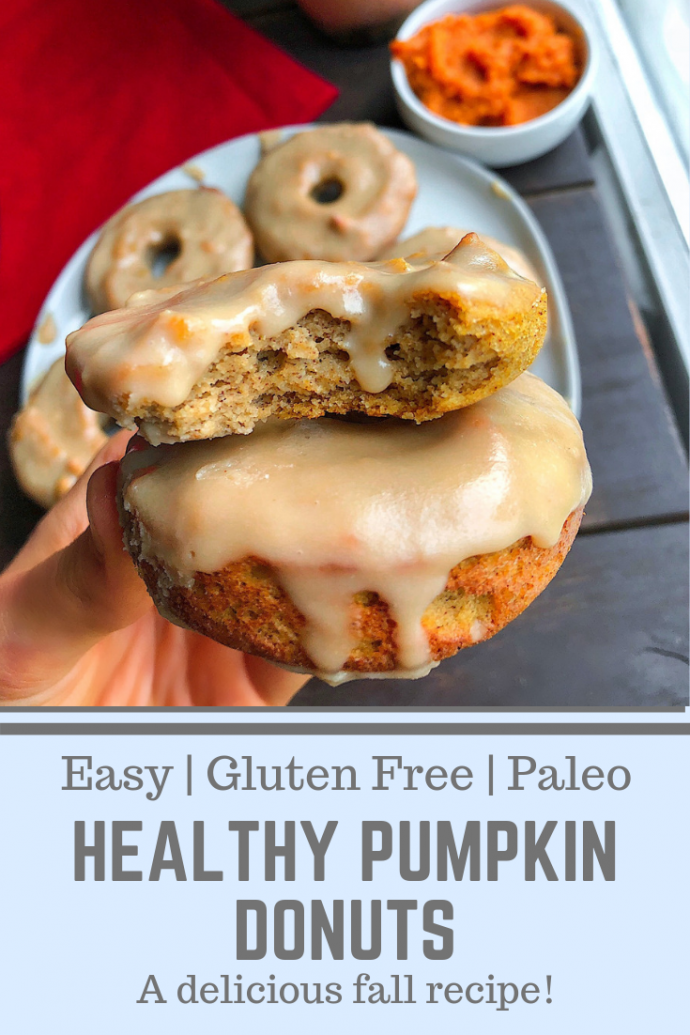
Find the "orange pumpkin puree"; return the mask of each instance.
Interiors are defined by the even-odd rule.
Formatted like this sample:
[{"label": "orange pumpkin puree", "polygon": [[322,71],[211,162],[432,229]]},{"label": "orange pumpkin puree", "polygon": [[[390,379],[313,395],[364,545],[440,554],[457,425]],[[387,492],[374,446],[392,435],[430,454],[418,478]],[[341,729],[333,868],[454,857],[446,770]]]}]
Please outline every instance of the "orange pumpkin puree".
[{"label": "orange pumpkin puree", "polygon": [[449,15],[424,27],[409,40],[392,42],[392,54],[402,61],[413,91],[434,114],[459,123],[482,126],[505,126],[519,124],[541,116],[558,105],[576,85],[582,71],[575,38],[557,27],[553,18],[521,4],[475,15]]}]

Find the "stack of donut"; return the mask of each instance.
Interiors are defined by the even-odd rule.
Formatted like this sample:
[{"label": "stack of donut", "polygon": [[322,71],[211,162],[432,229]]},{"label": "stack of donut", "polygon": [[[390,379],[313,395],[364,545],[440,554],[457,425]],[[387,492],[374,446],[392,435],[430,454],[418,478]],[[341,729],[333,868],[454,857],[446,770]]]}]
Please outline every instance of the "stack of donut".
[{"label": "stack of donut", "polygon": [[[140,261],[125,264],[134,274],[124,290],[138,290],[122,308],[95,317],[68,338],[67,371],[87,405],[140,432],[122,464],[119,503],[125,543],[162,615],[225,644],[337,683],[348,678],[423,675],[440,660],[493,635],[526,607],[555,575],[577,531],[592,484],[579,425],[562,398],[526,371],[542,344],[546,327],[546,295],[524,258],[504,246],[452,228],[435,228],[396,244],[416,191],[414,168],[373,126],[341,125],[305,132],[267,150],[249,181],[244,212],[266,266],[211,276],[184,287],[161,282],[147,291]],[[121,277],[104,277],[105,257],[126,253],[106,230],[90,265],[93,298],[105,298]],[[170,223],[156,233],[129,230],[128,241],[170,243]]]},{"label": "stack of donut", "polygon": [[[104,225],[87,264],[84,289],[94,315],[125,306],[138,292],[158,290],[253,267],[256,243],[262,260],[270,262],[299,259],[356,260],[385,259],[405,255],[444,257],[466,233],[454,228],[429,228],[403,242],[395,242],[406,221],[416,190],[414,166],[373,125],[344,123],[297,134],[285,143],[280,130],[261,134],[263,156],[248,183],[245,214],[220,190],[203,186],[166,192],[124,207]],[[106,417],[90,412],[73,389],[60,358],[33,389],[27,403],[16,416],[11,429],[9,447],[17,479],[25,492],[43,507],[50,507],[70,488],[105,441]],[[482,239],[522,276],[538,282],[538,277],[520,251],[486,236]],[[204,180],[195,167],[186,166],[191,177]]]},{"label": "stack of donut", "polygon": [[[562,398],[526,371],[544,342],[547,296],[524,255],[497,241],[443,226],[398,242],[417,189],[413,164],[370,124],[340,124],[300,133],[283,142],[270,141],[248,184],[243,215],[221,192],[204,188],[158,195],[122,210],[104,227],[88,264],[86,286],[96,316],[67,339],[67,367],[74,406],[89,415],[102,439],[95,410],[140,433],[122,464],[119,506],[126,545],[162,615],[226,644],[336,683],[348,678],[423,675],[443,658],[492,636],[526,607],[556,573],[577,531],[592,484],[579,426]],[[15,423],[15,463],[41,448],[34,426],[42,395],[40,387]],[[52,489],[40,488],[46,506],[67,487],[64,456]],[[252,267],[255,244],[266,265]],[[101,442],[90,432],[88,453]]]},{"label": "stack of donut", "polygon": [[[394,243],[406,220],[416,189],[413,164],[370,124],[338,124],[299,134],[283,143],[280,130],[261,134],[264,157],[249,180],[245,214],[221,191],[203,186],[166,192],[126,206],[104,225],[88,262],[85,277],[86,294],[94,315],[122,307],[141,290],[160,289],[249,268],[255,263],[255,240],[262,259],[270,262],[306,258],[337,260],[385,258],[414,253],[442,258],[466,233],[452,228],[430,228],[403,242]],[[104,442],[107,419],[86,408],[66,376],[61,358],[32,390],[28,402],[16,416],[11,429],[9,447],[16,476],[23,490],[43,507],[50,507],[71,487]],[[513,269],[531,280],[538,280],[522,253],[486,236],[484,241],[500,253]],[[204,180],[194,167],[185,167],[194,178]]]}]

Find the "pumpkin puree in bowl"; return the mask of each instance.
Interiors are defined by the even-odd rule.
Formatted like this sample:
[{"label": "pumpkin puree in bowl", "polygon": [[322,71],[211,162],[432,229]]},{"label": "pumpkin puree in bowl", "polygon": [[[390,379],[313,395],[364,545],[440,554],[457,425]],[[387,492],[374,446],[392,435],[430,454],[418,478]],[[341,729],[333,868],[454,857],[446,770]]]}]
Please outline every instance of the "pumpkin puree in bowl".
[{"label": "pumpkin puree in bowl", "polygon": [[392,54],[403,62],[411,88],[420,99],[434,114],[461,124],[481,126],[510,126],[532,120],[551,110],[565,99],[579,80],[582,70],[577,42],[572,35],[558,28],[553,18],[524,5],[518,4],[475,15],[449,15],[424,27],[408,40],[396,40],[391,43]]}]

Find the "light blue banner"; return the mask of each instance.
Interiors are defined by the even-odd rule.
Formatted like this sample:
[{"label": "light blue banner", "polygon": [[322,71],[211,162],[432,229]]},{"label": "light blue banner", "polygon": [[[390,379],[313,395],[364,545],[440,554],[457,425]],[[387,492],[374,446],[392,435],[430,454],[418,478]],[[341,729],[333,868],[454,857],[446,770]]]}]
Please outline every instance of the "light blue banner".
[{"label": "light blue banner", "polygon": [[[410,1034],[429,1022],[443,1031],[555,1033],[681,1031],[686,1023],[689,899],[687,887],[689,768],[686,736],[661,731],[610,733],[535,733],[503,715],[500,734],[455,732],[458,715],[289,715],[267,711],[232,715],[233,723],[251,723],[250,732],[214,726],[208,715],[176,716],[179,733],[111,735],[107,724],[131,718],[92,713],[60,716],[64,731],[17,735],[6,722],[0,742],[3,917],[2,1028],[9,1035],[62,1031],[112,1033],[265,1032],[378,1032],[384,1024]],[[79,732],[72,723],[98,721],[101,732]],[[359,736],[337,729],[353,719],[363,724]],[[33,713],[15,719],[37,724],[56,717]]]}]

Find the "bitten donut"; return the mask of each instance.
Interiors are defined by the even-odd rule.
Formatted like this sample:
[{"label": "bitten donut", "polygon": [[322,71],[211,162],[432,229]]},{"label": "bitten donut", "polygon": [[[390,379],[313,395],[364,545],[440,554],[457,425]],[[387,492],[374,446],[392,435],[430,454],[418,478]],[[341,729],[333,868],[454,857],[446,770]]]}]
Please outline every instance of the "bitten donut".
[{"label": "bitten donut", "polygon": [[372,125],[342,123],[302,132],[270,150],[260,161],[251,175],[246,192],[245,213],[255,236],[259,252],[268,263],[296,259],[354,260],[369,261],[394,240],[404,225],[417,188],[414,166],[410,159],[398,150]]},{"label": "bitten donut", "polygon": [[206,442],[150,447],[128,454],[121,463],[120,509],[126,544],[159,610],[169,619],[231,646],[336,682],[364,675],[420,676],[441,659],[492,636],[527,607],[556,573],[576,534],[592,483],[579,424],[562,398],[532,374],[525,375],[480,403],[419,426],[393,419],[371,425],[334,420],[269,422],[247,437],[233,436]]},{"label": "bitten donut", "polygon": [[[104,226],[87,264],[86,288],[94,313],[100,313],[122,307],[134,293],[152,288],[162,288],[252,267],[253,261],[253,241],[251,233],[239,209],[225,194],[213,188],[200,187],[166,192],[127,206],[112,217]],[[167,252],[175,256],[159,277],[154,271],[155,258]]]},{"label": "bitten donut", "polygon": [[373,416],[394,416],[421,422],[474,403],[516,378],[535,359],[546,332],[546,292],[520,277],[471,233],[442,261],[369,263],[306,260],[280,263],[197,283],[170,298],[168,289],[137,298],[137,304],[96,317],[67,337],[67,371],[88,405],[128,427],[136,426],[151,444],[248,433],[268,416],[317,418],[325,413],[361,412]]},{"label": "bitten donut", "polygon": [[63,357],[55,361],[37,387],[33,390],[25,407],[16,414],[10,430],[9,452],[17,480],[24,491],[41,506],[49,508],[69,490],[107,440],[103,427],[107,418],[86,407],[65,373]]},{"label": "bitten donut", "polygon": [[[469,231],[450,227],[427,227],[410,237],[396,242],[384,250],[379,257],[380,260],[388,260],[399,257],[410,259],[441,259],[453,250]],[[534,267],[521,250],[484,233],[478,233],[478,237],[486,246],[499,254],[510,268],[524,278],[542,286],[541,278]]]}]

